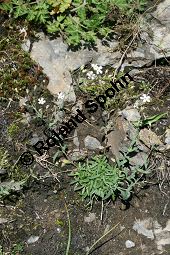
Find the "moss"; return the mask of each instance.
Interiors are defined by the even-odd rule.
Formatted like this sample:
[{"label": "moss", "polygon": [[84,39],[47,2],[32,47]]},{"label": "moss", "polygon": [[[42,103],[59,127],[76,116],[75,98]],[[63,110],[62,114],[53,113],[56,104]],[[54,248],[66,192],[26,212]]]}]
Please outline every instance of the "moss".
[{"label": "moss", "polygon": [[16,136],[18,133],[20,129],[19,126],[14,123],[10,124],[10,125],[7,130],[8,134],[11,138]]},{"label": "moss", "polygon": [[[14,21],[14,24],[9,24],[10,20],[6,20],[3,25],[7,31],[7,35],[2,35],[2,40],[0,40],[0,97],[5,97],[18,98],[18,96],[25,96],[26,93],[26,89],[32,88],[36,85],[38,86],[42,84],[42,80],[40,76],[44,77],[45,80],[45,76],[42,72],[37,66],[34,61],[31,60],[30,55],[22,50],[21,45],[23,43],[22,38],[19,33],[19,27],[22,25]],[[24,23],[22,26],[25,27]]]}]

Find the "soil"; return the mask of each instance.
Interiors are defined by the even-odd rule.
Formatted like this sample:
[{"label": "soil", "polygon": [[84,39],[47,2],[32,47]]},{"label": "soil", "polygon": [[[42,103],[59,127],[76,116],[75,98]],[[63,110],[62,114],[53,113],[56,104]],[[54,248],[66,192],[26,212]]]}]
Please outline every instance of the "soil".
[{"label": "soil", "polygon": [[[67,205],[71,223],[71,248],[69,254],[82,255],[86,254],[86,249],[90,246],[103,235],[105,231],[110,229],[117,224],[120,223],[115,229],[95,246],[92,254],[118,255],[159,254],[155,243],[149,239],[141,235],[137,235],[132,228],[136,218],[141,220],[149,218],[157,219],[161,226],[165,227],[169,214],[170,206],[168,197],[162,193],[156,185],[153,185],[149,188],[145,188],[133,198],[129,205],[123,207],[120,201],[106,204],[103,214],[103,220],[100,219],[101,213],[101,202],[95,203],[92,211],[88,210],[84,202],[81,202],[79,196],[69,187],[69,181],[62,183],[62,187],[58,184],[48,181],[34,184],[29,191],[24,192],[24,196],[14,207],[9,205],[1,208],[5,217],[9,218],[10,223],[1,226],[1,242],[4,247],[8,247],[13,243],[24,242],[32,235],[40,237],[37,243],[26,245],[23,254],[45,255],[50,254],[65,254],[68,235],[68,224],[67,215],[65,207],[65,202]],[[133,240],[136,246],[132,249],[125,248],[125,240]],[[84,217],[89,216],[89,213],[95,213],[95,218],[92,222],[88,223],[84,221]],[[166,250],[163,254],[169,254],[169,246]],[[167,186],[163,192],[168,192],[169,188]]]}]

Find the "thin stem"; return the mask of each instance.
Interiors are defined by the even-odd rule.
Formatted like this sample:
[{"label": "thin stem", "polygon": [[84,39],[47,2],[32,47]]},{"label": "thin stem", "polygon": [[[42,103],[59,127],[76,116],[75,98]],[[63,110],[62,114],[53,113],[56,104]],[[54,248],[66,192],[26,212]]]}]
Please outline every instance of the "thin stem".
[{"label": "thin stem", "polygon": [[68,228],[69,232],[68,237],[67,247],[65,255],[69,255],[69,252],[71,240],[71,225],[68,209],[66,204],[65,202],[65,207],[67,214],[68,224]]},{"label": "thin stem", "polygon": [[120,224],[120,222],[118,223],[114,226],[102,236],[91,246],[89,250],[86,254],[87,255],[91,254],[90,253],[90,252],[97,243],[107,235]]}]

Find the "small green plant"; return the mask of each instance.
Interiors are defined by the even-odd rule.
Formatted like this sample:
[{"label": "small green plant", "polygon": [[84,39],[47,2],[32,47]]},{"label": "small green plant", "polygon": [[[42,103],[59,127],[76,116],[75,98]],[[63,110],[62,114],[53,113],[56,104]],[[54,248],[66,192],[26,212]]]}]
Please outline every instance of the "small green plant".
[{"label": "small green plant", "polygon": [[109,164],[106,156],[96,156],[91,159],[93,160],[87,160],[87,162],[83,164],[79,163],[77,172],[70,174],[74,177],[74,181],[70,182],[75,185],[74,191],[79,191],[83,199],[89,198],[92,204],[95,198],[99,198],[105,200],[111,198],[115,200],[117,196],[121,197],[123,200],[127,200],[130,197],[135,185],[139,182],[143,175],[150,173],[148,166],[147,157],[143,166],[130,166],[130,160],[131,154],[139,152],[136,144],[136,139],[130,145],[126,152],[122,152],[122,158],[113,165]]},{"label": "small green plant", "polygon": [[56,163],[57,159],[59,159],[61,156],[66,155],[66,154],[68,147],[66,144],[60,144],[59,148],[56,152],[53,157],[53,163]]},{"label": "small green plant", "polygon": [[20,244],[15,244],[13,247],[11,255],[17,255],[21,254],[22,251],[23,253],[24,248],[23,244],[19,243]]},{"label": "small green plant", "polygon": [[[102,94],[104,95],[107,89],[112,88],[112,84],[115,71],[115,68],[108,66],[104,67],[94,64],[90,64],[92,65],[83,66],[73,74],[73,81],[76,86],[83,92],[88,94],[92,98],[96,96],[98,96]],[[111,98],[107,98],[105,105],[106,110],[110,108],[112,108],[112,109],[121,107],[121,105],[124,105],[131,95],[133,95],[133,91],[134,86],[133,85],[133,81],[128,80],[130,81],[129,82],[128,86],[126,86],[126,92],[121,86],[117,85],[118,89],[119,87],[119,91],[118,93],[115,89],[115,96]],[[121,76],[122,77],[127,73],[123,71],[119,71],[115,76],[114,82],[121,80]]]},{"label": "small green plant", "polygon": [[0,185],[0,199],[2,199],[9,195],[14,191],[18,191],[22,189],[21,188],[26,182],[29,176],[27,174],[23,173],[23,171],[16,166],[15,165],[11,165],[9,159],[10,161],[10,158],[7,150],[4,150],[4,148],[0,148],[0,169],[5,175],[5,179],[6,177],[7,181],[4,181],[5,180],[4,177],[2,182],[1,180]]},{"label": "small green plant", "polygon": [[[82,41],[92,43],[96,42],[97,37],[101,38],[106,38],[111,35],[114,31],[114,27],[117,23],[118,17],[117,18],[118,12],[120,17],[125,16],[130,20],[132,19],[132,15],[135,19],[136,14],[143,11],[148,1],[144,0],[98,0],[42,0],[36,1],[26,0],[12,0],[8,2],[0,4],[0,8],[9,13],[13,14],[14,18],[18,18],[23,17],[29,21],[33,21],[39,24],[43,24],[46,28],[49,33],[56,33],[62,35],[69,45],[73,45],[75,46],[79,45]],[[116,10],[117,7],[119,11]]]},{"label": "small green plant", "polygon": [[10,124],[10,126],[8,128],[8,133],[10,137],[15,137],[13,136],[17,135],[18,131],[19,133],[19,128],[17,124],[15,123],[14,123]]},{"label": "small green plant", "polygon": [[[90,93],[91,95],[95,95],[104,94],[106,90],[112,86],[110,83],[113,79],[115,70],[115,68],[108,66],[107,65],[104,69],[102,66],[94,65],[95,67],[93,67],[93,64],[91,66],[85,67],[82,66],[78,71],[79,73],[79,79],[74,81],[77,82],[80,90],[86,93]],[[121,77],[125,75],[125,73],[121,71],[116,75],[115,80],[119,80]],[[95,68],[99,68],[100,69],[100,73],[96,73],[96,72]],[[75,74],[76,75],[77,75],[76,71]]]},{"label": "small green plant", "polygon": [[161,114],[153,115],[153,116],[146,118],[145,119],[134,122],[134,126],[138,128],[142,128],[146,126],[150,126],[150,128],[152,124],[160,120],[161,119],[165,118],[165,115],[166,117],[168,113],[163,113]]},{"label": "small green plant", "polygon": [[[12,248],[11,253],[10,251],[10,255],[17,255],[21,254],[21,253],[24,249],[24,248],[23,244],[18,243],[20,244],[15,244]],[[0,244],[0,255],[9,255],[9,252],[7,252],[7,253],[3,251],[3,248]]]}]

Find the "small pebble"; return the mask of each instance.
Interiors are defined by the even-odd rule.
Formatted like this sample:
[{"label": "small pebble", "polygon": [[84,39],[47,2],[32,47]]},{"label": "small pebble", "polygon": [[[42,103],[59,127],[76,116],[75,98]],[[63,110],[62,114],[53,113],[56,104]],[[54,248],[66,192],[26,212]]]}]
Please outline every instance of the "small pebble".
[{"label": "small pebble", "polygon": [[88,135],[84,140],[85,147],[90,150],[94,150],[99,149],[102,147],[100,143],[97,139],[93,137]]},{"label": "small pebble", "polygon": [[37,242],[39,240],[39,236],[30,236],[30,237],[27,241],[28,244],[31,244]]},{"label": "small pebble", "polygon": [[135,243],[133,241],[129,240],[128,240],[125,242],[126,248],[130,248],[135,247]]}]

